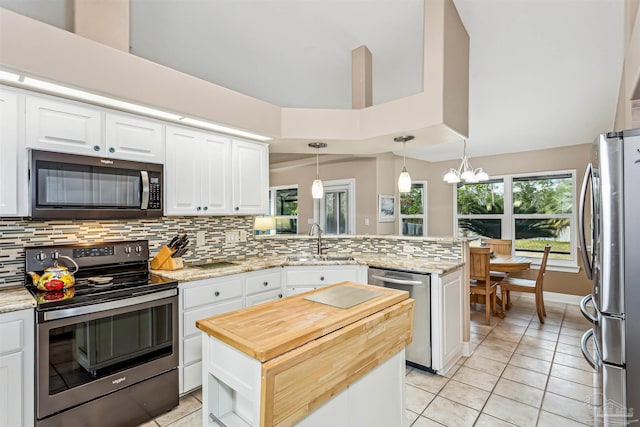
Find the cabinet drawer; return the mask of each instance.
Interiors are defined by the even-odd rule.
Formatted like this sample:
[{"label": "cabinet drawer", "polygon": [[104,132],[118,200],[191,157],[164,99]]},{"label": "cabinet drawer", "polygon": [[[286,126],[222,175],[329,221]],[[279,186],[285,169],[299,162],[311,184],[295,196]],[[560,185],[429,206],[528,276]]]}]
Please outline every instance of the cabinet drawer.
[{"label": "cabinet drawer", "polygon": [[247,296],[246,301],[246,305],[247,307],[270,301],[274,301],[278,299],[283,298],[284,295],[280,289],[277,289],[272,291],[255,294],[256,295]]},{"label": "cabinet drawer", "polygon": [[242,279],[231,279],[233,280],[218,281],[208,284],[183,290],[183,307],[185,310],[190,308],[238,297],[242,296]]},{"label": "cabinet drawer", "polygon": [[195,322],[198,320],[207,318],[219,314],[239,309],[240,309],[244,306],[241,298],[235,300],[227,301],[223,303],[207,306],[196,309],[190,310],[184,313],[183,334],[185,338],[197,333],[202,332],[196,327]]},{"label": "cabinet drawer", "polygon": [[23,346],[23,341],[22,341],[24,322],[21,320],[14,320],[0,323],[0,338],[0,354],[21,350]]},{"label": "cabinet drawer", "polygon": [[185,393],[191,391],[196,388],[201,386],[202,382],[202,361],[194,364],[184,367],[183,372],[183,380],[184,390],[181,392]]},{"label": "cabinet drawer", "polygon": [[287,271],[287,286],[298,285],[329,285],[345,281],[357,281],[358,277],[358,269],[333,269],[329,268],[325,269],[319,268],[320,269],[313,268],[315,269]]},{"label": "cabinet drawer", "polygon": [[246,291],[247,295],[255,294],[261,292],[273,290],[279,290],[281,286],[281,275],[280,271],[276,271],[278,272],[269,273],[255,277],[251,277],[246,279]]},{"label": "cabinet drawer", "polygon": [[202,360],[202,337],[200,333],[194,336],[186,339],[184,339],[184,353],[183,364],[188,365]]}]

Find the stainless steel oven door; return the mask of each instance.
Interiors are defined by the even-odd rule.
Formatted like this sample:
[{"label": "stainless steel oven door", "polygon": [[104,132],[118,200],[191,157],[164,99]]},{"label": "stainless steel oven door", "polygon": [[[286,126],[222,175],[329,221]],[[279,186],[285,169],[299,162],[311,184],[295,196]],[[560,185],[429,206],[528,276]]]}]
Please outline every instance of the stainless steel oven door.
[{"label": "stainless steel oven door", "polygon": [[127,387],[177,367],[178,363],[178,305],[177,288],[103,303],[40,313],[37,326],[36,360],[36,416],[40,419]]}]

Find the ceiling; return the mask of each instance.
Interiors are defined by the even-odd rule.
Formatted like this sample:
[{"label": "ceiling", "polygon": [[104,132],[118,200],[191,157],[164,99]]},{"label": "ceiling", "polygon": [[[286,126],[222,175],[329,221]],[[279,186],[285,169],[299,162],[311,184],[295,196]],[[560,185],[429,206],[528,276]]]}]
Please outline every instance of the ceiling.
[{"label": "ceiling", "polygon": [[[131,53],[283,107],[330,108],[351,108],[351,51],[361,45],[367,45],[373,56],[373,102],[379,104],[422,91],[423,27],[423,0],[131,0]],[[470,82],[468,155],[478,156],[588,143],[599,133],[612,130],[623,62],[624,0],[453,0],[470,37]],[[0,0],[1,6],[64,28],[69,28],[69,0]],[[461,157],[463,144],[461,140],[442,144],[407,146],[407,156],[430,161],[446,160]],[[51,10],[42,9],[46,3]]]}]

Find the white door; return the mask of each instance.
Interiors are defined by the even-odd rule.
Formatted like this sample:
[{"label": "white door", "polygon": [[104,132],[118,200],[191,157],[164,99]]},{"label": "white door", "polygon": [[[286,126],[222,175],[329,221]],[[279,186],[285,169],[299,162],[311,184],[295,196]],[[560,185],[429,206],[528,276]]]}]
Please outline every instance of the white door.
[{"label": "white door", "polygon": [[14,215],[18,214],[18,196],[17,192],[18,184],[18,170],[17,166],[18,156],[17,125],[17,95],[11,92],[0,90],[0,216],[5,215]]},{"label": "white door", "polygon": [[268,213],[268,193],[269,189],[268,180],[268,146],[258,143],[234,140],[232,146],[232,171],[233,193],[233,214],[264,214]]},{"label": "white door", "polygon": [[202,152],[202,138],[200,133],[180,128],[167,127],[166,136],[166,153],[165,172],[166,194],[166,215],[203,215],[201,189],[202,181],[200,173],[202,163],[206,160]]},{"label": "white door", "polygon": [[101,132],[101,111],[69,102],[56,101],[38,97],[26,96],[26,146],[32,148],[76,154],[99,156],[107,156],[102,145]]},{"label": "white door", "polygon": [[317,206],[316,218],[319,218],[319,222],[325,234],[336,235],[343,234],[352,235],[356,233],[355,224],[355,179],[343,180],[327,181],[323,182],[324,190],[324,195]]},{"label": "white door", "polygon": [[201,174],[202,202],[201,202],[204,213],[213,214],[229,214],[232,212],[231,203],[231,162],[231,139],[213,135],[204,135],[200,157],[202,166]]},{"label": "white door", "polygon": [[105,135],[106,156],[120,159],[156,163],[163,163],[164,159],[164,153],[162,129],[162,124],[154,121],[139,118],[124,114],[119,114],[106,112]]}]

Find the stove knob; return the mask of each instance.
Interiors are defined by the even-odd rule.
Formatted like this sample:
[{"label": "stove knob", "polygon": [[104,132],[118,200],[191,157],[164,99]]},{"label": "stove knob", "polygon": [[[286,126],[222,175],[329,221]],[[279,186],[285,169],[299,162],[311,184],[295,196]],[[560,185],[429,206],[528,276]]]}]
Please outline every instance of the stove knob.
[{"label": "stove knob", "polygon": [[42,262],[46,260],[47,259],[47,255],[43,252],[42,251],[35,255],[35,259],[38,261]]},{"label": "stove knob", "polygon": [[130,246],[128,246],[124,248],[124,253],[129,254],[133,253],[132,252],[132,250]]},{"label": "stove knob", "polygon": [[51,252],[51,259],[54,260],[58,260],[59,258],[59,253],[58,251],[55,251]]},{"label": "stove knob", "polygon": [[142,246],[141,245],[137,245],[139,246],[136,246],[135,251],[137,254],[141,254],[142,250]]}]

